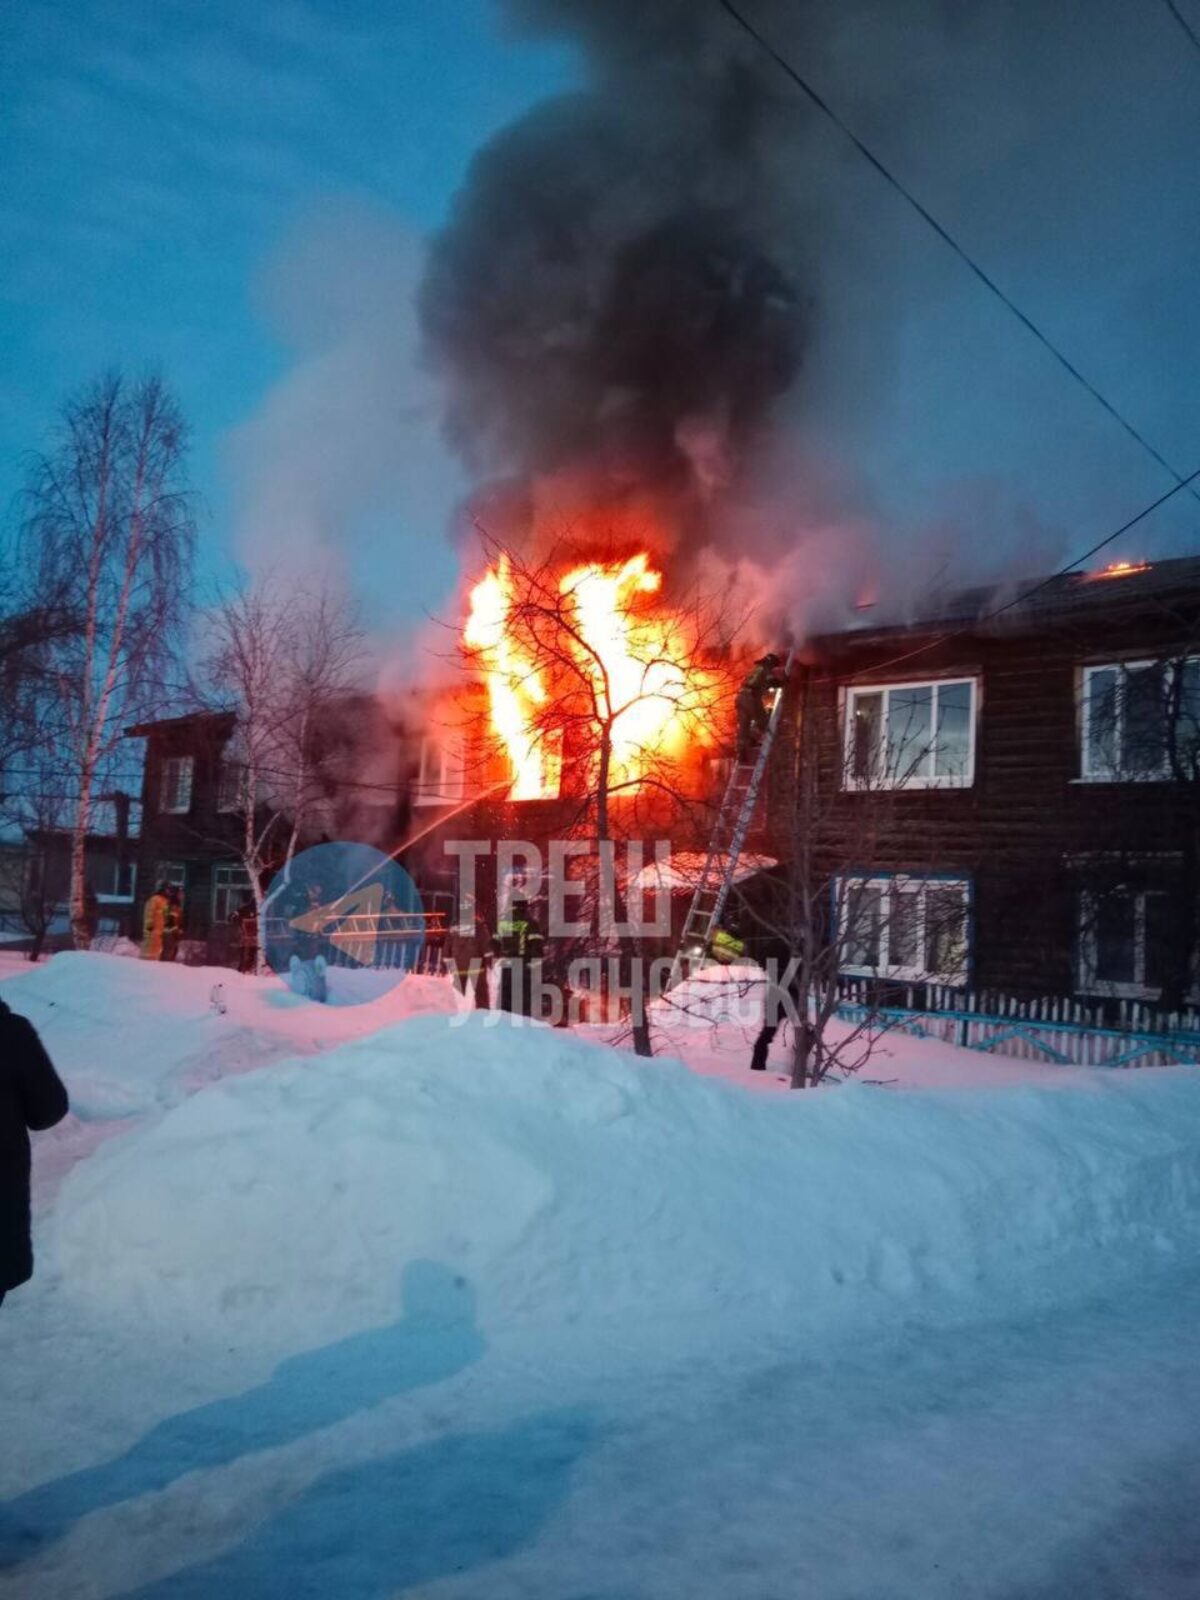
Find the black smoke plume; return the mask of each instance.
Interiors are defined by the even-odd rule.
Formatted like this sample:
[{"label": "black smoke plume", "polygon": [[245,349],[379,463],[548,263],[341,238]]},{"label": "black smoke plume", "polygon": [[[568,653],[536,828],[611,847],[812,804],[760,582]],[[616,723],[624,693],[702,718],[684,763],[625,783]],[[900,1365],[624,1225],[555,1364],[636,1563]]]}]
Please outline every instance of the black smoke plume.
[{"label": "black smoke plume", "polygon": [[447,425],[452,441],[476,475],[526,479],[582,470],[602,493],[706,504],[736,488],[746,452],[801,372],[808,308],[804,217],[799,203],[779,204],[780,151],[797,138],[796,105],[782,106],[770,67],[715,7],[663,0],[511,0],[507,8],[519,25],[571,35],[585,50],[589,88],[543,104],[495,137],[476,157],[448,224],[432,251],[419,302],[427,348],[449,391]]}]

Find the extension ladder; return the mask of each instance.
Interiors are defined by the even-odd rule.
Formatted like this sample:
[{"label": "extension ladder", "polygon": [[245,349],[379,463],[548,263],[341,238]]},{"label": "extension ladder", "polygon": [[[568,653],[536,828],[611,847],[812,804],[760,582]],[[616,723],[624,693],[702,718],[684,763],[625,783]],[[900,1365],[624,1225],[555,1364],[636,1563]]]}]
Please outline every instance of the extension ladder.
[{"label": "extension ladder", "polygon": [[[716,817],[705,862],[693,895],[666,987],[674,987],[683,975],[685,963],[704,954],[721,917],[737,871],[737,867],[751,824],[780,718],[783,700],[783,685],[775,687],[766,725],[753,761],[735,763]],[[789,652],[784,671],[785,680],[792,664],[794,650]]]}]

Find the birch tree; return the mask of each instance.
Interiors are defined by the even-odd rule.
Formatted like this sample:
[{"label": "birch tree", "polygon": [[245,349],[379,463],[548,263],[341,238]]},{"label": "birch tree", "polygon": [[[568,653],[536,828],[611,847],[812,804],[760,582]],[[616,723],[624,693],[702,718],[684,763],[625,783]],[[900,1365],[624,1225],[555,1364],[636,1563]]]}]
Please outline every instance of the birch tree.
[{"label": "birch tree", "polygon": [[226,754],[239,825],[241,858],[260,914],[267,875],[291,862],[306,829],[315,827],[337,786],[329,745],[331,719],[340,698],[352,692],[362,651],[362,631],[350,606],[329,588],[285,583],[268,574],[241,590],[224,595],[207,615],[204,672],[210,705],[235,712],[237,723]]},{"label": "birch tree", "polygon": [[73,629],[50,646],[48,674],[64,759],[72,790],[70,920],[77,947],[89,942],[85,909],[85,848],[96,796],[122,745],[126,725],[164,713],[171,704],[194,541],[194,522],[185,480],[186,430],[179,408],[161,378],[153,376],[134,382],[113,371],[65,403],[54,447],[36,462],[27,493],[23,551],[48,591],[62,593]]}]

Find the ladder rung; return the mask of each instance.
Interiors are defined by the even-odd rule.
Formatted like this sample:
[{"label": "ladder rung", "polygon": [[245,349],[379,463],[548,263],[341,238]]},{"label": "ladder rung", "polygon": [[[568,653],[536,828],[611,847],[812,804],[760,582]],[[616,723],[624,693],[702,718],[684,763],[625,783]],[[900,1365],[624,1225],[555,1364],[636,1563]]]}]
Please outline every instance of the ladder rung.
[{"label": "ladder rung", "polygon": [[[676,955],[671,981],[675,982],[687,953],[683,947],[700,939],[706,943],[735,876],[740,855],[752,824],[761,785],[779,721],[783,697],[782,690],[777,688],[772,697],[769,716],[754,758],[748,762],[734,761],[715,819],[707,858],[684,923],[681,943]],[[789,652],[784,674],[790,669],[794,653]]]}]

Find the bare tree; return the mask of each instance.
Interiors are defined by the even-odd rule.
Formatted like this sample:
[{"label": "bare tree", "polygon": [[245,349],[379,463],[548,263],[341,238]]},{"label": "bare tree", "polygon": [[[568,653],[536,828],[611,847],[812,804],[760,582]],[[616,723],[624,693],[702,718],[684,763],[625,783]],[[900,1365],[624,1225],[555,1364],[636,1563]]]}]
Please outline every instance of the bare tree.
[{"label": "bare tree", "polygon": [[876,691],[866,684],[853,706],[826,681],[801,673],[790,689],[794,740],[782,742],[771,804],[786,821],[787,852],[780,870],[734,896],[750,937],[775,963],[778,986],[767,993],[767,1006],[790,1009],[794,1022],[790,1079],[793,1088],[815,1087],[832,1074],[842,1078],[864,1067],[884,1026],[870,999],[843,1027],[830,1027],[845,1007],[847,975],[858,977],[870,997],[918,984],[960,982],[965,970],[967,907],[964,884],[938,875],[937,850],[931,837],[920,860],[908,855],[906,872],[895,871],[897,810],[903,795],[927,774],[936,749],[951,782],[959,755],[924,703],[899,701],[883,723]]},{"label": "bare tree", "polygon": [[326,588],[284,583],[265,576],[242,590],[223,596],[207,615],[204,672],[209,703],[236,714],[236,728],[226,752],[225,786],[240,823],[240,853],[259,912],[263,902],[263,883],[269,872],[290,862],[306,829],[312,830],[336,787],[337,775],[331,771],[330,723],[338,700],[351,692],[362,651],[362,631],[348,603]]},{"label": "bare tree", "polygon": [[0,820],[20,822],[29,779],[40,776],[43,763],[37,758],[52,745],[55,728],[55,706],[48,690],[52,682],[53,648],[78,633],[77,620],[71,612],[61,575],[32,569],[20,547],[7,542],[0,549]]},{"label": "bare tree", "polygon": [[119,751],[127,724],[161,712],[171,697],[194,541],[194,525],[184,479],[186,431],[178,406],[158,376],[134,382],[111,372],[65,404],[55,447],[37,462],[27,493],[24,546],[47,591],[61,589],[73,629],[50,645],[49,673],[58,728],[73,788],[70,913],[73,936],[80,947],[89,941],[85,902],[85,845],[98,786]]}]

